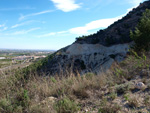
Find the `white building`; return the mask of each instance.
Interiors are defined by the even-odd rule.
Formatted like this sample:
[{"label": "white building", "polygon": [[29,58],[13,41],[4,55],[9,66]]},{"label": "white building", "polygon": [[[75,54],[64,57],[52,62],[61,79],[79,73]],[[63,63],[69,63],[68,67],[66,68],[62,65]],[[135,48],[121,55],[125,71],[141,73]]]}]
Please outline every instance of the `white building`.
[{"label": "white building", "polygon": [[0,57],[0,61],[2,59],[6,59],[6,57]]}]

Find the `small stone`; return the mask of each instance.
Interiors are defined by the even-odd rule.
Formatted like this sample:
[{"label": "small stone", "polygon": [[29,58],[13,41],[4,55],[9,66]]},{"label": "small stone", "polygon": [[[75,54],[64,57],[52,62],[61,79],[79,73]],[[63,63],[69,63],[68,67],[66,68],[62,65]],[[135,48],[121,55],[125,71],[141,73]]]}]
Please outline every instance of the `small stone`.
[{"label": "small stone", "polygon": [[146,86],[143,82],[139,82],[135,84],[135,88],[142,90],[146,88]]},{"label": "small stone", "polygon": [[53,97],[49,97],[45,99],[40,103],[42,104],[46,104],[50,102],[50,103],[54,103],[55,102],[57,98]]},{"label": "small stone", "polygon": [[88,109],[85,109],[85,112],[88,112]]},{"label": "small stone", "polygon": [[48,101],[54,103],[55,102],[57,98],[53,97],[48,97]]}]

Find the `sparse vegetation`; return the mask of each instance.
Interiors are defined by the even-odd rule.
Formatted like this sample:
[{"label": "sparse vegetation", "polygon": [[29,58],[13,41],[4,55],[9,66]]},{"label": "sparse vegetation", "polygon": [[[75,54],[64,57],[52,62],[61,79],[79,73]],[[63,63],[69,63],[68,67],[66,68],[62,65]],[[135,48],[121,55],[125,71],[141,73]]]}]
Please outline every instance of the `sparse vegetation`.
[{"label": "sparse vegetation", "polygon": [[81,36],[80,36],[75,39],[77,40],[82,40],[88,37],[89,36],[83,36],[85,35]]},{"label": "sparse vegetation", "polygon": [[[144,76],[140,75],[142,69],[149,69],[150,61],[148,52],[141,57],[137,56],[133,54],[128,56],[129,57],[119,65],[115,64],[113,68],[107,74],[96,75],[92,73],[88,73],[82,76],[76,74],[70,73],[70,76],[63,77],[63,76],[38,76],[38,73],[30,72],[27,80],[23,74],[23,73],[13,70],[1,73],[0,77],[4,79],[0,79],[0,96],[1,94],[0,101],[0,112],[43,112],[50,113],[49,108],[53,113],[58,112],[69,112],[67,113],[76,112],[84,112],[84,110],[88,110],[90,113],[95,111],[101,113],[105,113],[120,112],[127,108],[130,110],[135,110],[140,107],[142,103],[139,99],[140,98],[143,98],[143,103],[146,106],[142,109],[149,110],[149,99],[148,97],[149,93],[149,89],[141,90],[140,92],[135,89],[134,84],[135,80],[139,81],[144,81],[145,84],[148,85],[149,81],[148,75],[143,72]],[[118,100],[126,100],[128,106],[124,103],[112,103]],[[50,97],[55,97],[56,99],[54,101],[47,99]],[[137,94],[138,91],[139,98],[135,98],[134,98]],[[139,61],[143,65],[139,66]]]}]

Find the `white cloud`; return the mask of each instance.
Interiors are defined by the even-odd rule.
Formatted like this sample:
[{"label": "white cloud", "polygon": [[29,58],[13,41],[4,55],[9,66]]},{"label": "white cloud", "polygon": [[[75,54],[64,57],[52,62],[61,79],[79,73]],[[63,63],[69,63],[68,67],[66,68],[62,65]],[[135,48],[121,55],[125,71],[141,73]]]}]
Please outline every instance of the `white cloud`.
[{"label": "white cloud", "polygon": [[116,21],[120,19],[128,13],[134,8],[138,6],[139,4],[140,3],[144,1],[142,0],[130,0],[130,3],[132,3],[135,5],[131,8],[127,9],[127,12],[124,14],[114,18],[103,19],[97,20],[91,22],[86,24],[85,26],[73,28],[72,28],[68,31],[73,34],[80,34],[78,35],[84,34],[88,34],[90,30],[98,29],[99,27],[99,29],[102,28],[106,28],[110,25],[114,23]]},{"label": "white cloud", "polygon": [[88,34],[90,30],[98,29],[99,27],[99,29],[102,28],[106,28],[107,27],[122,17],[120,16],[118,17],[107,19],[102,19],[94,21],[91,22],[82,27],[78,27],[72,28],[66,31],[54,32],[52,32],[45,34],[37,36],[39,38],[53,36],[61,34],[75,34],[79,35],[83,34],[81,35]]},{"label": "white cloud", "polygon": [[7,25],[6,27],[5,24],[1,24],[0,27],[0,31],[4,31],[8,29]]},{"label": "white cloud", "polygon": [[68,31],[62,31],[58,32],[52,32],[45,34],[37,36],[39,38],[51,36],[55,36],[55,35],[68,33]]},{"label": "white cloud", "polygon": [[19,24],[17,24],[14,25],[10,28],[16,28],[30,23],[34,21],[27,21]]},{"label": "white cloud", "polygon": [[29,21],[27,21],[22,23],[16,24],[10,27],[13,28],[11,29],[16,28],[22,26],[27,25],[34,22],[45,24],[47,22],[43,21],[31,20]]},{"label": "white cloud", "polygon": [[86,34],[91,30],[92,30],[100,28],[106,28],[107,27],[122,17],[123,16],[120,16],[118,17],[106,19],[102,19],[94,21],[91,22],[82,27],[78,27],[70,29],[69,32],[73,34]]},{"label": "white cloud", "polygon": [[102,28],[106,28],[107,27],[119,19],[123,17],[121,16],[118,17],[106,19],[102,19],[94,21],[91,22],[86,24],[85,26],[72,28],[66,31],[54,32],[52,32],[38,36],[37,35],[38,38],[52,36],[60,34],[70,34],[83,35],[88,34],[90,31],[91,30],[97,29],[100,28],[98,29]]},{"label": "white cloud", "polygon": [[39,27],[37,28],[32,28],[28,30],[25,30],[17,31],[11,34],[12,35],[19,35],[26,34],[33,31],[40,29]]},{"label": "white cloud", "polygon": [[101,19],[90,22],[86,24],[84,25],[86,26],[83,26],[72,28],[66,31],[54,32],[49,33],[38,36],[38,37],[42,38],[40,37],[45,37],[52,36],[60,34],[72,34],[81,35],[85,35],[89,33],[90,33],[91,30],[97,29],[106,28],[112,24],[116,21],[120,19],[124,16],[130,11],[133,9],[131,8],[126,10],[128,11],[124,14],[117,17],[104,19]]},{"label": "white cloud", "polygon": [[39,13],[34,13],[26,15],[22,15],[22,13],[19,19],[20,20],[22,20],[28,17],[35,16],[47,13],[53,12],[53,10],[45,10],[47,11],[37,12]]},{"label": "white cloud", "polygon": [[69,12],[77,9],[80,8],[80,4],[76,4],[75,1],[76,0],[50,0],[54,3],[55,7],[56,7],[60,10],[64,11],[65,12]]}]

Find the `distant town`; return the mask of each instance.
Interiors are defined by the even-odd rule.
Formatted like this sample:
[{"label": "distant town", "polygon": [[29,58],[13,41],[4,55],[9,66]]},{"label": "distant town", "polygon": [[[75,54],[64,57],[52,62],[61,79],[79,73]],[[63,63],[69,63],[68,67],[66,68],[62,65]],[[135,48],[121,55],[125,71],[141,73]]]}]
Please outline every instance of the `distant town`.
[{"label": "distant town", "polygon": [[33,62],[38,61],[40,59],[44,58],[50,54],[51,54],[55,51],[51,50],[23,50],[11,49],[13,50],[9,49],[0,49],[0,68],[5,68],[5,70],[8,66],[10,69],[10,67],[12,68],[25,67],[32,63]]}]

